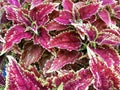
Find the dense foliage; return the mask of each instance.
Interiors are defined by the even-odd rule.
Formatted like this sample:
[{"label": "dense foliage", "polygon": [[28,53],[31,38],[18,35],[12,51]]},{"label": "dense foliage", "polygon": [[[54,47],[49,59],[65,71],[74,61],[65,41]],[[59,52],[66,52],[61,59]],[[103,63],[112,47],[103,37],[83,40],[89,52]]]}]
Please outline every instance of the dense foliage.
[{"label": "dense foliage", "polygon": [[0,1],[0,90],[62,90],[120,90],[120,29],[120,0],[4,0]]}]

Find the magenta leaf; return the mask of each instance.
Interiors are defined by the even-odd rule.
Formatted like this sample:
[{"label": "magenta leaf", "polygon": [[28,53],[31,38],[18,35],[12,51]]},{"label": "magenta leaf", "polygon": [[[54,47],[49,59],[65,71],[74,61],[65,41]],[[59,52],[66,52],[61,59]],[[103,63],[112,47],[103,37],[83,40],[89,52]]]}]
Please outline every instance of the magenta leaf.
[{"label": "magenta leaf", "polygon": [[58,87],[62,82],[64,85],[70,81],[74,80],[76,77],[75,73],[73,72],[69,72],[64,74],[62,72],[62,75],[60,75],[54,78],[54,84]]},{"label": "magenta leaf", "polygon": [[[90,67],[93,75],[95,79],[94,85],[97,90],[107,90],[114,89],[119,90],[120,89],[120,85],[119,87],[120,84],[120,81],[119,74],[113,69],[109,67],[107,67],[107,66],[104,62],[102,58],[98,56],[89,48],[88,49],[88,54],[90,58]],[[115,55],[114,57],[116,57]]]},{"label": "magenta leaf", "polygon": [[19,9],[21,6],[19,0],[8,0],[8,2],[9,4],[17,6]]},{"label": "magenta leaf", "polygon": [[[55,6],[51,4],[42,4],[38,5],[38,6],[33,8],[30,12],[30,16],[33,21],[37,21],[35,22],[39,25],[41,25],[40,22],[41,24],[44,20],[42,19],[45,19],[48,14],[52,13],[52,11],[53,11]],[[48,21],[48,20],[47,19],[47,21]]]},{"label": "magenta leaf", "polygon": [[92,83],[93,77],[91,71],[88,69],[80,69],[82,70],[78,71],[78,75],[76,79],[74,80],[72,80],[65,84],[64,89],[65,90],[88,90],[89,87]]},{"label": "magenta leaf", "polygon": [[34,37],[34,43],[37,44],[41,44],[42,47],[48,50],[49,50],[48,45],[49,40],[50,42],[50,37],[48,33],[45,28],[39,28],[38,32],[39,30],[40,32],[40,33]]},{"label": "magenta leaf", "polygon": [[42,3],[44,0],[32,0],[31,5],[31,9],[32,9]]},{"label": "magenta leaf", "polygon": [[98,42],[98,44],[103,44],[116,46],[116,45],[120,44],[120,32],[119,34],[118,30],[105,29],[105,31],[104,29],[100,35],[99,33],[97,40],[96,38],[96,42]]},{"label": "magenta leaf", "polygon": [[72,12],[73,7],[73,3],[72,0],[64,0],[62,1],[62,5],[64,9],[64,10],[68,10],[68,11]]},{"label": "magenta leaf", "polygon": [[[113,67],[115,65],[119,65],[120,63],[120,59],[118,54],[115,50],[114,48],[107,46],[100,46],[95,49],[93,48],[90,48],[92,51],[98,55],[103,59],[104,59],[104,61],[108,67]],[[105,54],[104,55],[104,53],[105,53]]]},{"label": "magenta leaf", "polygon": [[64,32],[56,36],[52,39],[51,39],[49,44],[49,48],[57,47],[61,49],[66,49],[70,51],[73,50],[78,50],[81,44],[81,40],[79,38],[79,34],[74,32],[75,31],[70,31],[72,32]]},{"label": "magenta leaf", "polygon": [[26,67],[33,63],[38,62],[38,61],[41,57],[43,53],[43,48],[42,47],[38,45],[33,45],[32,43],[28,43],[26,44],[25,45],[23,49],[24,49],[24,50],[22,54],[22,55],[21,59],[23,63],[24,63]]},{"label": "magenta leaf", "polygon": [[58,31],[63,30],[69,27],[66,25],[59,24],[59,23],[55,21],[52,21],[50,22],[44,27],[48,30],[46,31],[51,31],[55,30]]},{"label": "magenta leaf", "polygon": [[8,21],[9,20],[11,20],[17,23],[23,23],[21,24],[25,23],[26,25],[30,25],[31,24],[29,20],[28,21],[27,17],[24,17],[26,16],[24,15],[28,13],[24,13],[24,11],[29,12],[25,9],[21,10],[23,9],[19,9],[13,6],[8,6],[6,7],[5,8],[5,9]]},{"label": "magenta leaf", "polygon": [[64,25],[68,25],[71,24],[73,17],[71,12],[67,11],[62,11],[59,16],[60,17],[58,17],[54,19],[55,21]]},{"label": "magenta leaf", "polygon": [[106,9],[102,9],[104,10],[99,11],[99,13],[98,13],[100,18],[106,23],[106,25],[110,26],[111,24],[111,19],[109,13]]},{"label": "magenta leaf", "polygon": [[82,6],[79,10],[80,16],[80,18],[84,20],[91,17],[91,16],[96,14],[97,13],[99,8],[99,4],[91,4],[87,5],[83,7]]},{"label": "magenta leaf", "polygon": [[103,1],[102,4],[103,5],[108,5],[116,3],[115,2],[115,0],[101,0]]},{"label": "magenta leaf", "polygon": [[8,90],[36,90],[40,89],[43,90],[47,90],[47,88],[42,86],[42,83],[39,81],[37,81],[37,77],[32,73],[34,72],[31,73],[26,70],[23,70],[19,64],[18,65],[16,61],[12,56],[8,56],[9,62],[7,66],[7,80],[6,84],[7,82],[5,89]]},{"label": "magenta leaf", "polygon": [[115,13],[116,12],[120,12],[120,5],[116,5],[114,8]]},{"label": "magenta leaf", "polygon": [[28,32],[25,32],[25,28],[26,29],[24,25],[23,25],[17,24],[19,25],[16,25],[10,28],[6,34],[5,43],[4,42],[2,53],[3,53],[9,50],[13,45],[18,43],[23,39],[24,39],[28,40],[32,38],[32,34]]},{"label": "magenta leaf", "polygon": [[62,50],[58,51],[58,53],[56,57],[54,59],[50,69],[49,68],[48,72],[52,72],[60,69],[67,64],[71,64],[70,63],[74,64],[75,60],[82,55],[81,54],[81,53],[76,52],[78,51],[69,51],[65,50]]}]

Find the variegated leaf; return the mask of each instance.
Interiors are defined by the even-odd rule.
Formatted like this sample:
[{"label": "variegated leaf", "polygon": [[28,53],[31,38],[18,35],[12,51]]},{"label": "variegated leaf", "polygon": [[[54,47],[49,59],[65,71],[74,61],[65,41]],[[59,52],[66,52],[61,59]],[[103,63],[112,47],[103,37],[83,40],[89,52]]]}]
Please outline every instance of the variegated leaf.
[{"label": "variegated leaf", "polygon": [[47,90],[47,88],[42,86],[42,85],[41,81],[37,81],[37,77],[31,72],[31,73],[26,70],[26,71],[21,68],[22,67],[18,64],[17,63],[15,59],[11,56],[8,56],[9,62],[7,66],[7,77],[5,90],[39,90],[39,89],[43,90]]},{"label": "variegated leaf", "polygon": [[64,85],[64,90],[88,90],[89,87],[92,83],[93,77],[91,71],[88,69],[80,69],[82,70],[78,71],[78,74],[76,79],[74,80],[69,81],[69,82]]},{"label": "variegated leaf", "polygon": [[115,3],[115,0],[102,0],[102,5],[110,5]]},{"label": "variegated leaf", "polygon": [[62,5],[64,9],[64,10],[68,10],[68,11],[72,12],[73,7],[73,3],[72,0],[64,0],[62,1]]},{"label": "variegated leaf", "polygon": [[9,4],[17,6],[19,9],[21,6],[19,0],[8,0],[8,2]]},{"label": "variegated leaf", "polygon": [[37,6],[41,4],[44,0],[32,0],[31,5],[31,9],[32,9]]},{"label": "variegated leaf", "polygon": [[46,31],[51,31],[55,30],[58,31],[63,30],[69,27],[66,25],[59,24],[59,23],[55,21],[52,21],[50,22],[44,27],[48,30]]},{"label": "variegated leaf", "polygon": [[98,35],[98,39],[97,37],[96,42],[99,44],[103,44],[116,46],[116,45],[120,44],[120,38],[119,33],[120,35],[119,31],[115,30],[117,31],[109,29],[104,29],[106,30],[102,30],[102,33]]},{"label": "variegated leaf", "polygon": [[40,33],[34,37],[34,43],[37,44],[41,44],[42,47],[48,50],[50,50],[48,47],[48,42],[50,41],[50,37],[48,33],[45,28],[39,28],[39,30],[38,30]]},{"label": "variegated leaf", "polygon": [[106,23],[106,25],[110,26],[112,22],[111,23],[111,18],[108,11],[105,9],[102,10],[98,12],[100,13],[98,13],[100,18]]},{"label": "variegated leaf", "polygon": [[69,11],[62,11],[59,16],[60,17],[58,17],[54,19],[55,21],[64,25],[67,25],[71,24],[73,17],[71,12]]},{"label": "variegated leaf", "polygon": [[10,28],[6,34],[5,39],[5,44],[4,42],[2,53],[4,53],[10,49],[13,45],[18,43],[23,39],[24,39],[28,40],[32,38],[32,34],[28,32],[25,32],[25,28],[26,29],[24,25],[17,24],[19,25],[16,25]]},{"label": "variegated leaf", "polygon": [[[55,6],[51,4],[41,4],[37,6],[30,10],[30,15],[31,19],[37,23],[38,25],[42,25],[39,23],[41,23],[45,20],[42,19],[45,19],[48,14],[52,13],[52,11],[53,11]],[[47,19],[47,21],[48,21],[48,20]]]},{"label": "variegated leaf", "polygon": [[94,85],[97,90],[113,90],[111,89],[115,90],[119,90],[120,88],[120,77],[118,73],[113,69],[109,67],[105,64],[104,59],[103,59],[99,56],[97,56],[88,46],[87,51],[88,49],[88,54],[90,58],[90,67],[93,75],[95,79]]},{"label": "variegated leaf", "polygon": [[81,55],[81,53],[79,53],[76,51],[69,51],[65,50],[62,50],[58,51],[58,53],[56,57],[54,59],[50,69],[49,68],[48,72],[52,72],[60,69],[67,64],[73,63],[71,64],[73,64],[77,58],[79,58]]},{"label": "variegated leaf", "polygon": [[66,49],[70,51],[73,50],[78,50],[81,44],[81,40],[79,38],[79,34],[73,31],[69,32],[64,32],[56,36],[52,39],[51,39],[49,44],[49,48],[57,47],[61,49]]},{"label": "variegated leaf", "polygon": [[84,6],[79,9],[80,17],[80,18],[84,20],[89,18],[93,15],[94,15],[98,12],[99,8],[99,4],[91,4]]},{"label": "variegated leaf", "polygon": [[21,60],[25,65],[26,67],[33,63],[38,62],[38,61],[41,57],[43,53],[43,48],[39,45],[34,45],[31,43],[27,43],[26,45],[25,43],[23,50],[24,50],[22,54]]}]

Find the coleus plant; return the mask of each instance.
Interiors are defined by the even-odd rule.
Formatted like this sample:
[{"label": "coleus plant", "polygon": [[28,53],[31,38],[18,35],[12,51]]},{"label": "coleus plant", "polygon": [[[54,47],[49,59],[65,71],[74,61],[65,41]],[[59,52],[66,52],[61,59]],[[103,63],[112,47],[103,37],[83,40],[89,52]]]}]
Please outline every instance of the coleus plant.
[{"label": "coleus plant", "polygon": [[120,90],[120,52],[119,48],[120,42],[120,0],[2,0],[0,3],[0,39],[0,90],[47,90]]}]

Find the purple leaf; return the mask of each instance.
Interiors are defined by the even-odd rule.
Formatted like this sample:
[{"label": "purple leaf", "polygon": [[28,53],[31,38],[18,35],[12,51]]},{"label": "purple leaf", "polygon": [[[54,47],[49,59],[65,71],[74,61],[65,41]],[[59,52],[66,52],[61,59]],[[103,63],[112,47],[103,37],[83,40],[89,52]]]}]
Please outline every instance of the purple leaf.
[{"label": "purple leaf", "polygon": [[49,44],[49,48],[57,47],[61,49],[66,49],[70,51],[73,50],[78,50],[81,44],[81,40],[79,38],[79,34],[78,34],[73,31],[69,32],[64,32],[56,36],[52,39],[51,39]]},{"label": "purple leaf", "polygon": [[97,13],[99,8],[99,4],[91,4],[87,5],[83,7],[82,6],[79,10],[80,16],[80,18],[84,20],[91,17],[91,16],[96,14]]},{"label": "purple leaf", "polygon": [[106,23],[106,25],[110,26],[111,24],[111,20],[109,12],[105,9],[102,10],[98,12],[100,13],[98,13],[100,18]]},{"label": "purple leaf", "polygon": [[71,64],[73,64],[77,58],[81,56],[81,53],[79,53],[76,51],[70,51],[72,52],[65,50],[62,50],[58,51],[58,53],[56,57],[57,58],[54,58],[53,62],[50,69],[49,68],[48,72],[52,72],[60,69],[67,64],[73,63]]},{"label": "purple leaf", "polygon": [[21,6],[19,0],[8,0],[8,2],[9,4],[17,6],[19,9]]},{"label": "purple leaf", "polygon": [[69,81],[68,83],[64,85],[64,90],[88,90],[89,87],[92,83],[93,78],[92,74],[89,69],[80,69],[82,70],[78,71],[78,74],[76,79],[74,80]]},{"label": "purple leaf", "polygon": [[51,31],[55,30],[58,31],[63,30],[69,27],[66,25],[59,24],[59,23],[55,21],[52,21],[50,22],[44,27],[48,30],[46,31]]},{"label": "purple leaf", "polygon": [[40,27],[38,31],[40,31],[39,35],[36,35],[34,38],[34,43],[37,44],[41,44],[42,47],[48,50],[49,50],[48,45],[49,40],[50,42],[50,37],[47,31],[45,30],[47,29],[41,28]]},{"label": "purple leaf", "polygon": [[17,24],[19,25],[16,25],[10,28],[6,34],[5,38],[6,36],[5,40],[5,44],[4,42],[2,53],[3,53],[9,50],[14,44],[18,43],[23,39],[27,39],[28,40],[32,38],[32,34],[28,32],[25,32],[25,28],[26,29],[24,25],[23,25]]},{"label": "purple leaf", "polygon": [[51,4],[41,4],[38,6],[33,8],[30,12],[30,16],[32,20],[37,22],[38,25],[41,25],[38,23],[41,23],[45,20],[42,20],[46,18],[45,17],[49,14],[53,12],[51,11],[53,11],[55,6]]},{"label": "purple leaf", "polygon": [[73,17],[71,12],[67,11],[62,11],[59,16],[60,17],[58,17],[54,19],[55,21],[64,25],[68,25],[71,24]]},{"label": "purple leaf", "polygon": [[73,6],[73,2],[70,0],[64,0],[62,1],[62,5],[64,9],[64,10],[68,10],[68,11],[72,12]]},{"label": "purple leaf", "polygon": [[119,87],[120,84],[120,80],[118,72],[117,74],[116,72],[113,68],[112,70],[112,66],[111,68],[107,67],[102,58],[96,55],[95,54],[90,48],[86,48],[88,49],[88,54],[90,58],[90,67],[92,72],[95,79],[94,85],[97,90],[107,90],[114,89],[119,90],[120,89],[120,85]]},{"label": "purple leaf", "polygon": [[42,47],[38,45],[33,45],[32,43],[29,43],[25,44],[25,45],[23,49],[25,51],[23,51],[21,59],[23,63],[24,63],[26,67],[33,63],[38,62],[38,61],[41,57],[43,53],[43,48]]},{"label": "purple leaf", "polygon": [[36,90],[40,89],[43,90],[47,90],[47,88],[42,86],[42,83],[39,81],[37,81],[37,76],[36,78],[35,73],[34,75],[32,71],[31,73],[26,70],[23,70],[19,64],[18,65],[16,61],[12,56],[8,56],[9,62],[7,66],[7,81],[5,89],[10,90]]},{"label": "purple leaf", "polygon": [[116,12],[120,12],[120,5],[116,5],[114,8],[115,13]]},{"label": "purple leaf", "polygon": [[102,4],[103,5],[108,5],[116,3],[115,2],[115,0],[101,0],[103,1]]}]

